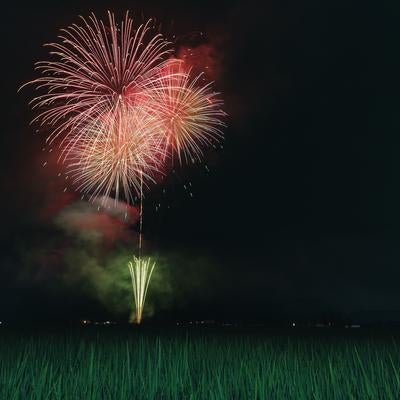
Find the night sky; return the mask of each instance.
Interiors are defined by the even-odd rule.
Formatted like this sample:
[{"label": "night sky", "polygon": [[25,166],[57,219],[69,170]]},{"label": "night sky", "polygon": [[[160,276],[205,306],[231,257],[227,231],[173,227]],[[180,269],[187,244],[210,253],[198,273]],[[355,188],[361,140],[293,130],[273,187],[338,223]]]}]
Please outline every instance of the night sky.
[{"label": "night sky", "polygon": [[[128,8],[133,15],[155,16],[165,33],[174,32],[184,44],[200,31],[205,33],[204,45],[211,50],[208,60],[217,90],[222,92],[228,117],[223,148],[207,152],[206,160],[210,173],[201,165],[180,169],[146,197],[144,231],[147,251],[164,259],[164,274],[154,286],[154,317],[167,320],[197,319],[274,321],[280,319],[400,321],[400,113],[399,73],[400,69],[400,7],[381,6],[376,2],[267,1],[263,7],[251,1],[154,2],[71,1],[67,2],[8,2],[2,9],[2,108],[1,163],[2,206],[0,254],[0,320],[15,321],[22,319],[67,321],[88,318],[126,318],[126,304],[114,306],[112,285],[104,292],[90,281],[101,275],[87,269],[92,259],[105,260],[136,237],[134,225],[124,224],[115,216],[94,211],[68,190],[57,174],[62,170],[42,149],[46,134],[35,134],[29,123],[34,115],[27,104],[34,94],[33,87],[17,93],[19,85],[36,77],[32,63],[48,57],[41,44],[55,40],[59,30],[93,11],[102,18],[110,7],[121,18]],[[79,232],[70,215],[87,216],[89,221]],[[90,241],[83,233],[99,230],[101,241]],[[156,213],[154,205],[160,201],[162,207]],[[184,189],[190,183],[193,197]]]}]

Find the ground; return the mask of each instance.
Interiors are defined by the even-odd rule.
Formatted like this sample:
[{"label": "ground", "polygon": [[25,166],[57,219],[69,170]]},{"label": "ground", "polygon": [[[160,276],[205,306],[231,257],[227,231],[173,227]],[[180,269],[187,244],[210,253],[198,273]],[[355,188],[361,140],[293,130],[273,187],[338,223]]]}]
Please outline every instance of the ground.
[{"label": "ground", "polygon": [[397,399],[400,392],[400,333],[389,334],[363,329],[282,330],[226,328],[147,328],[110,326],[106,327],[83,327],[79,329],[35,331],[22,333],[2,327],[0,331],[0,399],[86,399],[246,399],[308,399]]}]

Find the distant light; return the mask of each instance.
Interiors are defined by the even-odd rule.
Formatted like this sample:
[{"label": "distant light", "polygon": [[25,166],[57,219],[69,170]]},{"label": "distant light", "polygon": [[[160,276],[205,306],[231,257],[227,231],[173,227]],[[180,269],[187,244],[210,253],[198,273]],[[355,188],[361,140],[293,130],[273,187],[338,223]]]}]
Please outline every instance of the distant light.
[{"label": "distant light", "polygon": [[296,326],[295,322],[293,322],[292,325],[294,328]]}]

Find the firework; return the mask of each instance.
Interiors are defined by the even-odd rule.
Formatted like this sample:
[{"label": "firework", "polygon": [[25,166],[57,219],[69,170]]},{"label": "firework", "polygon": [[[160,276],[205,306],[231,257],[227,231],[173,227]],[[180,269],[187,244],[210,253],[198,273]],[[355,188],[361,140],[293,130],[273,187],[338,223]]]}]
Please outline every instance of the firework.
[{"label": "firework", "polygon": [[62,149],[60,159],[66,166],[67,174],[73,176],[72,182],[88,199],[93,200],[97,197],[113,195],[117,201],[122,196],[129,204],[138,193],[139,180],[144,180],[145,186],[164,170],[162,165],[178,156],[179,161],[200,161],[205,147],[213,144],[222,138],[223,117],[225,113],[221,110],[222,102],[209,84],[201,84],[201,75],[192,77],[190,70],[185,70],[182,62],[171,57],[172,51],[171,43],[155,32],[151,19],[134,30],[133,21],[127,13],[121,24],[117,24],[113,14],[108,12],[108,24],[97,19],[93,13],[88,19],[81,17],[82,25],[74,24],[61,31],[60,43],[48,43],[54,60],[39,62],[36,67],[43,75],[29,83],[45,93],[34,98],[31,103],[34,109],[40,110],[34,121],[51,128],[46,142],[50,144],[57,140]]},{"label": "firework", "polygon": [[159,70],[159,78],[147,82],[145,93],[150,97],[148,103],[151,107],[151,111],[160,121],[160,127],[159,131],[164,149],[172,157],[176,154],[181,164],[183,159],[187,162],[201,161],[203,154],[203,148],[211,145],[222,139],[223,135],[221,128],[226,125],[221,120],[226,115],[221,108],[223,103],[219,98],[217,93],[212,91],[211,83],[203,85],[199,84],[203,74],[191,78],[191,70],[185,70],[181,61],[172,59]]},{"label": "firework", "polygon": [[60,135],[78,134],[86,129],[87,121],[94,120],[124,104],[134,105],[146,82],[154,79],[172,51],[170,43],[163,38],[161,34],[151,35],[152,19],[134,30],[133,21],[127,13],[119,29],[113,14],[108,12],[108,26],[92,14],[87,20],[81,16],[83,27],[75,24],[61,31],[61,43],[53,43],[47,44],[56,60],[38,62],[35,68],[41,72],[42,76],[28,83],[47,93],[34,98],[31,103],[33,108],[44,109],[34,120],[54,127],[49,137],[50,142]]},{"label": "firework", "polygon": [[49,43],[50,53],[56,60],[39,62],[36,67],[43,75],[29,83],[45,93],[34,98],[31,102],[33,108],[41,110],[33,121],[50,127],[50,132],[46,142],[50,144],[57,140],[62,150],[60,160],[67,165],[67,171],[72,173],[77,188],[92,199],[99,195],[115,194],[117,200],[120,193],[124,193],[125,198],[129,203],[132,198],[132,192],[137,190],[139,178],[150,179],[151,173],[156,173],[158,156],[161,150],[156,145],[156,138],[153,132],[158,129],[158,123],[155,118],[144,111],[143,94],[144,88],[158,77],[172,50],[170,44],[159,34],[150,33],[154,29],[151,19],[134,30],[132,20],[127,13],[119,28],[112,13],[108,13],[108,24],[103,23],[92,14],[88,20],[81,17],[83,25],[74,25],[62,30],[61,43]]},{"label": "firework", "polygon": [[161,162],[165,157],[157,129],[158,120],[137,107],[125,106],[118,109],[112,118],[108,116],[89,123],[82,132],[78,139],[74,138],[67,142],[63,152],[63,161],[67,167],[67,174],[71,176],[77,189],[87,196],[88,200],[93,200],[97,197],[107,198],[112,194],[116,201],[123,196],[128,203],[134,203],[134,194],[144,194],[140,186],[149,182],[154,182],[154,175],[159,173],[161,169]]},{"label": "firework", "polygon": [[155,28],[151,19],[134,30],[133,21],[127,14],[121,24],[117,24],[113,14],[108,12],[108,24],[97,19],[93,13],[87,20],[81,17],[82,25],[75,24],[61,31],[60,42],[48,44],[53,60],[40,62],[35,66],[41,73],[40,77],[28,83],[34,85],[38,91],[44,92],[31,101],[32,107],[39,112],[33,121],[50,129],[47,140],[48,144],[57,143],[61,149],[59,161],[65,164],[67,175],[71,177],[75,188],[91,201],[113,197],[116,203],[121,197],[128,203],[134,203],[135,193],[140,200],[139,257],[135,257],[128,265],[132,280],[136,314],[135,321],[140,324],[148,286],[156,263],[149,258],[142,258],[143,188],[155,181],[155,177],[164,173],[166,164],[177,156],[179,163],[201,161],[203,157],[203,149],[221,140],[223,136],[222,131],[224,114],[219,94],[212,91],[212,83],[202,84],[202,75],[193,76],[191,69],[185,69],[182,62],[172,57],[173,50],[170,43],[159,34],[151,31]]},{"label": "firework", "polygon": [[149,258],[138,258],[134,256],[132,261],[129,262],[128,265],[131,277],[134,296],[135,309],[135,313],[134,322],[140,324],[142,319],[144,306],[147,292],[151,277],[156,263]]}]

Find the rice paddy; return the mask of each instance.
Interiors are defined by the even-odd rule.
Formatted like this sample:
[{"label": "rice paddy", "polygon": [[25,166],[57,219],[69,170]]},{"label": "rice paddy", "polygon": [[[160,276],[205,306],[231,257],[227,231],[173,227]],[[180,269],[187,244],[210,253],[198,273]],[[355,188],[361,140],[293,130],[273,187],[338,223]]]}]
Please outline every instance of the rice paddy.
[{"label": "rice paddy", "polygon": [[4,329],[0,329],[0,399],[8,400],[27,399],[31,400],[104,399],[246,399],[308,399],[398,399],[400,391],[400,363],[399,340],[394,337],[377,337],[371,333],[367,335],[305,335],[183,330],[150,332],[138,329],[82,329],[76,331],[32,334],[13,333]]}]

